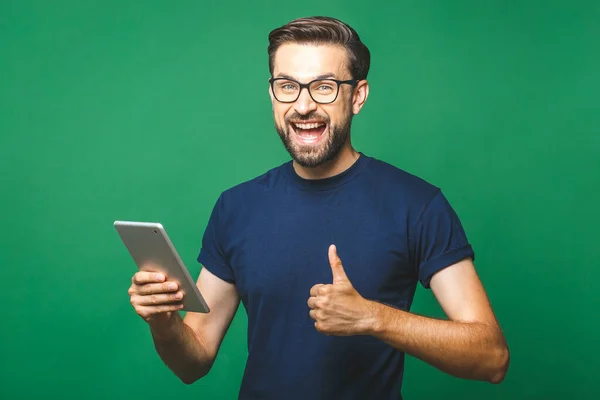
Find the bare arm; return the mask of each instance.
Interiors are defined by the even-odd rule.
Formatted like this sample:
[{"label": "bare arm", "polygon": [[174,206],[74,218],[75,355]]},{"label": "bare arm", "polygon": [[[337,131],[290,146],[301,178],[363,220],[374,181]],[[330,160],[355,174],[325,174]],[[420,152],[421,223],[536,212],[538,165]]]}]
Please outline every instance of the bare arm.
[{"label": "bare arm", "polygon": [[377,302],[364,299],[354,288],[345,273],[340,259],[332,245],[329,255],[333,276],[333,284],[319,284],[312,287],[308,302],[310,316],[315,320],[315,328],[320,332],[330,335],[372,335],[402,351],[426,362],[449,374],[459,377],[499,383],[504,379],[509,363],[509,352],[505,339],[497,322],[486,294],[470,258],[443,269],[432,277],[431,289],[450,320],[441,320],[425,317],[391,307]]},{"label": "bare arm", "polygon": [[371,326],[373,335],[393,346],[436,367],[445,372],[461,378],[483,380],[498,384],[504,379],[509,363],[509,351],[504,337],[494,315],[487,296],[477,275],[471,260],[464,260],[437,273],[431,280],[431,289],[450,320],[438,320],[395,309],[378,303],[371,303],[375,317]]},{"label": "bare arm", "polygon": [[182,299],[173,297],[178,289],[170,289],[164,279],[156,279],[156,274],[138,272],[130,289],[131,301],[139,315],[148,322],[157,352],[163,361],[184,383],[189,384],[206,375],[211,369],[222,341],[239,305],[239,297],[234,285],[222,280],[203,268],[196,284],[211,310],[206,314],[188,312],[184,319],[176,312]]}]

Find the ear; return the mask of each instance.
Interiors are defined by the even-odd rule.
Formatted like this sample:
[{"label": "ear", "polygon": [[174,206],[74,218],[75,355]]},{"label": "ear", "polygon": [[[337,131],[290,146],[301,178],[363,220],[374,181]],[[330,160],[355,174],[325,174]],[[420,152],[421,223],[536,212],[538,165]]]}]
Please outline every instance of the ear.
[{"label": "ear", "polygon": [[270,83],[268,85],[269,88],[268,89],[270,97],[272,102],[274,101],[274,97],[272,91],[272,87]]},{"label": "ear", "polygon": [[352,107],[352,111],[355,115],[359,113],[367,99],[369,92],[369,85],[366,79],[358,82],[358,83],[354,91]]}]

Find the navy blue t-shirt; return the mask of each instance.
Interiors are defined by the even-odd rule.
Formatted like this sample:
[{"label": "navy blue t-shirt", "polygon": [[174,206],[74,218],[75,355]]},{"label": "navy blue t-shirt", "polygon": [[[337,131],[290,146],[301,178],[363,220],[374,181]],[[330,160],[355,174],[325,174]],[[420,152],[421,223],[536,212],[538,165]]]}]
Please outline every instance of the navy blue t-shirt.
[{"label": "navy blue t-shirt", "polygon": [[296,174],[290,161],[254,179],[224,191],[217,200],[204,235],[198,261],[219,278],[235,284],[248,315],[248,358],[239,395],[239,399],[327,399],[400,399],[405,354],[371,336],[338,337],[325,335],[316,331],[307,303],[311,286],[321,283],[332,283],[332,273],[328,258],[328,246],[335,244],[347,275],[355,288],[364,298],[377,301],[402,310],[410,310],[418,281],[427,289],[432,275],[442,269],[474,254],[459,219],[438,187],[396,167],[361,153],[358,160],[341,174],[323,180],[306,180]]}]

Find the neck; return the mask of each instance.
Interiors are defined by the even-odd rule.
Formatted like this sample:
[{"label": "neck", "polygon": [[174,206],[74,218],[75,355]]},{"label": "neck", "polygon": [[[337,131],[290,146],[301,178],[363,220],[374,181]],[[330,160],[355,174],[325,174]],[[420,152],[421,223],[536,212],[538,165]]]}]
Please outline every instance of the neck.
[{"label": "neck", "polygon": [[299,176],[305,179],[325,179],[339,174],[351,167],[358,158],[359,154],[351,145],[348,140],[348,144],[344,146],[336,158],[317,167],[311,168],[304,167],[300,165],[295,161],[293,161],[293,165],[294,169]]}]

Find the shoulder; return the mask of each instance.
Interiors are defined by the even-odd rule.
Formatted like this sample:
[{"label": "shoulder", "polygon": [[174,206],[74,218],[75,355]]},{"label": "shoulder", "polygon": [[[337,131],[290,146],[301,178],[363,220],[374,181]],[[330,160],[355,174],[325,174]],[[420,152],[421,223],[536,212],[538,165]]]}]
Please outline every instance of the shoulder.
[{"label": "shoulder", "polygon": [[385,194],[385,198],[391,198],[396,201],[400,201],[418,206],[423,206],[436,196],[441,193],[441,189],[437,186],[417,175],[399,167],[370,156],[368,167],[369,180],[376,192]]},{"label": "shoulder", "polygon": [[254,202],[254,201],[263,197],[268,192],[280,185],[284,177],[290,162],[287,162],[274,167],[255,177],[239,183],[224,190],[219,197],[219,202],[235,207]]}]

